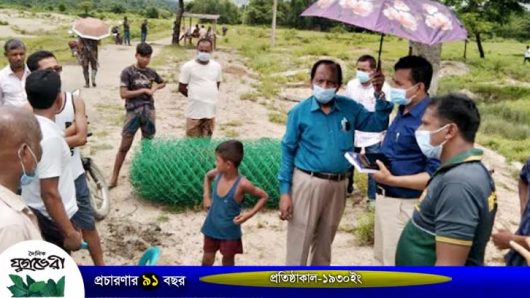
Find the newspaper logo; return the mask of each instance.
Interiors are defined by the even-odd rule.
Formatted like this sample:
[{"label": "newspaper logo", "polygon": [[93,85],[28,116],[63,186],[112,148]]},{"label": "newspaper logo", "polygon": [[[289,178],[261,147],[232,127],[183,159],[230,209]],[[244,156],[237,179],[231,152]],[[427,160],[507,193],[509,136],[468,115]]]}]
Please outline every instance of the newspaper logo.
[{"label": "newspaper logo", "polygon": [[84,297],[84,289],[83,280],[80,271],[72,257],[60,248],[48,242],[37,240],[19,242],[0,254],[0,297]]}]

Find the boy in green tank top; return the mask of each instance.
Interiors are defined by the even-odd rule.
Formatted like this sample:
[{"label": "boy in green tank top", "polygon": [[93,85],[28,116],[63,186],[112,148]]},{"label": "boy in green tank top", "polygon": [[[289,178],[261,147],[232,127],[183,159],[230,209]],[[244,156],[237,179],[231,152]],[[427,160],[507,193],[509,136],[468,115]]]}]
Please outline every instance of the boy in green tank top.
[{"label": "boy in green tank top", "polygon": [[[266,203],[268,198],[267,193],[260,188],[255,186],[244,177],[240,175],[238,168],[243,158],[244,152],[242,143],[235,140],[229,140],[218,145],[216,149],[216,168],[206,174],[204,180],[204,196],[203,204],[208,213],[201,231],[204,235],[203,255],[202,266],[210,266],[214,264],[216,251],[220,250],[223,256],[222,261],[223,266],[235,266],[235,254],[243,253],[241,237],[241,225],[256,214]],[[241,213],[241,204],[246,194],[260,198],[254,207],[248,212]],[[212,188],[212,179],[214,183]]]}]

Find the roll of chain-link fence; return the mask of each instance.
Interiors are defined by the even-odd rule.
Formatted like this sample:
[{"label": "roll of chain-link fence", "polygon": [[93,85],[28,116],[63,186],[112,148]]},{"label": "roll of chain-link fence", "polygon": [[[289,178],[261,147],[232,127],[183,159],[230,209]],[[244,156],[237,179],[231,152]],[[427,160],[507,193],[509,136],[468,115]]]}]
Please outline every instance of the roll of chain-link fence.
[{"label": "roll of chain-link fence", "polygon": [[[193,207],[201,204],[203,195],[203,183],[204,175],[211,169],[215,167],[215,147],[223,140],[212,140],[196,138],[185,138],[183,139],[158,139],[142,141],[140,148],[135,154],[130,169],[130,180],[136,193],[141,197],[148,200],[164,203],[180,207]],[[279,183],[277,177],[280,164],[280,141],[275,139],[261,139],[257,140],[243,140],[245,156],[240,166],[240,173],[257,186],[265,190],[269,196],[268,207],[277,208],[279,197]],[[244,206],[250,206],[254,204],[257,198],[247,197],[244,202]]]}]

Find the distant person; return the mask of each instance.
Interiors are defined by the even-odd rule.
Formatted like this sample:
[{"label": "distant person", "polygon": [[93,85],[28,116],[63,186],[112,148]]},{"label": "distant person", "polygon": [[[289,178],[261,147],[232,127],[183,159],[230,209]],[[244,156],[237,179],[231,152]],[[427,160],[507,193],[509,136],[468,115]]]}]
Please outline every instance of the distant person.
[{"label": "distant person", "polygon": [[426,157],[416,141],[414,133],[421,124],[422,117],[430,101],[428,93],[432,78],[432,66],[428,60],[419,56],[406,56],[399,59],[394,68],[390,93],[385,95],[388,100],[399,106],[395,117],[388,128],[381,146],[381,152],[388,158],[390,163],[388,168],[380,163],[380,171],[371,175],[377,183],[376,198],[374,236],[374,255],[377,263],[384,266],[394,265],[395,259],[395,252],[401,232],[410,218],[419,199],[429,180],[440,164],[439,160],[435,157]]},{"label": "distant person", "polygon": [[188,98],[188,102],[186,112],[186,135],[189,137],[211,137],[213,133],[215,125],[215,119],[217,111],[217,105],[219,94],[219,90],[222,78],[222,72],[221,65],[212,59],[213,44],[211,40],[207,39],[200,39],[197,44],[197,54],[195,59],[189,61],[184,64],[181,69],[179,81],[179,92]]},{"label": "distant person", "polygon": [[124,36],[124,40],[123,42],[129,46],[131,45],[130,42],[130,26],[129,22],[126,15],[125,17],[124,15],[123,28]]},{"label": "distant person", "polygon": [[42,157],[37,166],[38,179],[33,179],[28,185],[22,185],[22,196],[26,202],[37,216],[43,239],[62,248],[67,252],[80,249],[82,238],[77,228],[78,217],[76,215],[78,209],[76,198],[74,179],[72,172],[70,150],[64,138],[62,131],[55,122],[56,114],[62,106],[61,95],[61,82],[59,74],[52,70],[38,70],[33,72],[28,76],[25,87],[27,95],[42,132],[42,139],[40,143],[42,150]]},{"label": "distant person", "polygon": [[33,180],[37,179],[36,174],[37,166],[42,154],[40,143],[41,133],[38,122],[31,112],[27,110],[10,106],[0,106],[0,165],[0,219],[0,254],[8,248],[16,243],[28,240],[42,240],[36,217],[20,196],[16,194],[21,185],[25,185]]},{"label": "distant person", "polygon": [[25,85],[26,79],[30,72],[25,64],[26,48],[23,42],[17,39],[9,39],[4,46],[4,54],[8,61],[8,65],[3,68],[0,72],[0,106],[5,105],[19,107],[24,107],[31,111],[31,107],[28,102],[25,90]]},{"label": "distant person", "polygon": [[432,176],[415,209],[411,219],[407,223],[402,233],[397,248],[395,265],[400,266],[462,266],[466,265],[479,266],[484,265],[485,250],[490,237],[497,209],[497,199],[494,182],[488,170],[482,163],[483,151],[474,147],[475,138],[480,125],[480,115],[476,104],[465,95],[451,94],[432,98],[423,116],[421,126],[415,131],[415,138],[422,151],[427,157],[440,159],[442,164]]},{"label": "distant person", "polygon": [[200,37],[200,29],[198,24],[197,23],[193,31],[192,36],[198,38]]},{"label": "distant person", "polygon": [[151,139],[155,136],[156,131],[155,120],[155,108],[153,95],[159,90],[165,87],[166,83],[159,75],[156,71],[148,67],[153,51],[152,47],[146,43],[139,43],[136,48],[136,64],[127,67],[122,71],[120,81],[120,97],[125,100],[125,105],[126,113],[124,125],[122,132],[122,140],[115,160],[113,172],[109,187],[113,187],[117,186],[119,174],[125,158],[132,144],[135,135],[140,128],[142,133],[142,138]]},{"label": "distant person", "polygon": [[223,25],[222,28],[222,32],[223,36],[226,36],[228,29],[226,25]]},{"label": "distant person", "polygon": [[147,36],[148,32],[148,24],[147,19],[144,19],[143,23],[141,25],[141,43],[145,43],[146,41]]},{"label": "distant person", "polygon": [[[76,222],[77,228],[81,229],[83,237],[88,244],[90,254],[94,264],[100,266],[105,265],[102,251],[100,238],[96,226],[93,207],[90,202],[90,192],[86,174],[83,166],[79,147],[85,145],[87,141],[87,118],[85,104],[82,98],[78,96],[74,96],[71,92],[60,92],[60,98],[62,105],[60,110],[55,116],[55,122],[64,133],[65,140],[71,151],[71,160],[70,165],[74,180],[78,210],[76,214]],[[54,54],[48,51],[40,50],[30,55],[27,60],[28,67],[32,72],[38,70],[52,70],[60,74],[62,70]]]},{"label": "distant person", "polygon": [[[510,242],[513,241],[528,250],[530,250],[530,246],[527,240],[530,236],[530,158],[529,158],[523,167],[520,173],[518,187],[519,191],[519,195],[521,215],[521,219],[518,230],[514,233],[511,232],[505,229],[501,229],[492,235],[492,239],[495,246],[500,249],[506,249],[510,248]],[[509,266],[517,266],[530,265],[522,254],[512,248],[505,257],[506,264]]]},{"label": "distant person", "polygon": [[526,64],[528,60],[529,62],[530,58],[530,46],[527,46],[526,50],[524,54],[524,64]]},{"label": "distant person", "polygon": [[117,45],[121,45],[123,42],[119,29],[119,26],[114,26],[111,31],[114,38],[115,44]]},{"label": "distant person", "polygon": [[204,25],[201,25],[201,27],[199,31],[199,39],[205,39],[207,36],[207,32],[208,32]]},{"label": "distant person", "polygon": [[[246,178],[240,175],[238,168],[243,159],[244,151],[242,143],[234,139],[220,144],[216,147],[216,168],[208,172],[204,178],[204,199],[203,204],[208,213],[201,230],[204,235],[203,255],[202,266],[210,266],[214,264],[216,251],[220,251],[222,255],[222,266],[235,266],[235,255],[243,253],[241,225],[254,216],[266,203],[268,199],[267,193],[260,188],[254,185]],[[257,197],[258,201],[250,211],[241,213],[241,205],[246,195]]]},{"label": "distant person", "polygon": [[[96,81],[96,77],[99,65],[98,60],[98,47],[99,41],[90,39],[80,38],[79,41],[79,51],[80,59],[83,71],[83,75],[85,80],[85,88],[90,88],[90,81],[92,81],[92,86],[95,87],[97,86]],[[91,72],[88,71],[90,67]]]},{"label": "distant person", "polygon": [[336,94],[342,84],[342,70],[339,64],[330,60],[319,60],[312,66],[311,73],[312,96],[300,102],[289,111],[286,127],[286,131],[281,143],[281,162],[278,176],[281,196],[279,206],[281,220],[288,220],[287,231],[287,250],[286,265],[311,266],[328,266],[331,262],[332,244],[345,208],[347,181],[350,166],[343,153],[353,150],[354,131],[358,130],[375,132],[387,129],[390,114],[393,107],[392,103],[382,100],[381,93],[384,77],[380,76],[372,82],[378,95],[375,112],[369,112],[363,106],[348,98]]},{"label": "distant person", "polygon": [[[371,76],[376,72],[376,61],[374,57],[369,55],[364,55],[359,57],[356,63],[356,77],[348,82],[345,95],[350,98],[359,103],[367,110],[372,112],[375,111],[376,98]],[[385,132],[371,132],[355,131],[355,138],[354,143],[355,151],[362,153],[380,153],[380,148]],[[368,177],[368,198],[369,206],[375,208],[376,183],[371,174]],[[352,193],[353,189],[354,171],[352,169],[347,192]],[[390,95],[390,89],[386,82],[383,86],[383,92]]]}]

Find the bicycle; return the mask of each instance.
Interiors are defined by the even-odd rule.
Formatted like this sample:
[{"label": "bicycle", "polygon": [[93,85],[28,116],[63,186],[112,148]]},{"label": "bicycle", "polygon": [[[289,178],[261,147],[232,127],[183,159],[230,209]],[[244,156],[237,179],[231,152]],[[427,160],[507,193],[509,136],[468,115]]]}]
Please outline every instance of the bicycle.
[{"label": "bicycle", "polygon": [[105,179],[100,169],[96,165],[90,157],[85,157],[81,155],[82,164],[85,171],[86,172],[87,182],[90,192],[90,203],[94,211],[94,215],[95,219],[99,221],[104,219],[110,211],[110,197],[108,187],[106,183]]},{"label": "bicycle", "polygon": [[[104,219],[108,215],[110,211],[110,196],[108,187],[104,176],[101,171],[96,165],[90,157],[84,157],[81,153],[82,164],[86,174],[87,182],[90,192],[90,203],[94,211],[94,215],[95,219],[99,221]],[[72,96],[80,96],[80,90],[78,89],[72,92]],[[88,132],[87,137],[89,137],[93,134]]]}]

